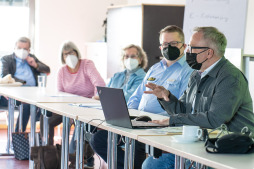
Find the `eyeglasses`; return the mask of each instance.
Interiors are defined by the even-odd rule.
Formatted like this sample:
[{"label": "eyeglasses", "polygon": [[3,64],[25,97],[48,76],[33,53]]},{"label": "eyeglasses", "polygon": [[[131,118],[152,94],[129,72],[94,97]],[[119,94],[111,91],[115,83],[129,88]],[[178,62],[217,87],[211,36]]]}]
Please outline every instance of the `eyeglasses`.
[{"label": "eyeglasses", "polygon": [[175,47],[180,43],[184,43],[182,42],[177,41],[173,41],[168,43],[166,42],[165,42],[161,44],[160,45],[164,48],[169,46],[169,45],[173,47]]},{"label": "eyeglasses", "polygon": [[131,59],[136,58],[139,56],[137,55],[124,55],[124,59],[133,58]]},{"label": "eyeglasses", "polygon": [[207,50],[211,48],[207,47],[200,47],[190,46],[190,44],[188,44],[187,48],[187,52],[188,50],[191,54],[192,52],[192,50],[195,49],[206,49]]},{"label": "eyeglasses", "polygon": [[63,51],[63,56],[65,56],[66,58],[66,56],[75,54],[75,51],[73,50],[70,51],[65,53]]}]

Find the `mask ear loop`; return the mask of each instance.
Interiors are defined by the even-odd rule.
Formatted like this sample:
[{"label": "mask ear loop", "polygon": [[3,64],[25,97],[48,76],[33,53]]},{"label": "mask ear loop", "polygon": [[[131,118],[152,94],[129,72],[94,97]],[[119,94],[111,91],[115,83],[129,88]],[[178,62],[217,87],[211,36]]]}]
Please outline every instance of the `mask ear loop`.
[{"label": "mask ear loop", "polygon": [[[184,42],[183,44],[179,49],[179,50],[184,46]],[[184,54],[184,50],[183,53],[178,56],[182,56]]]}]

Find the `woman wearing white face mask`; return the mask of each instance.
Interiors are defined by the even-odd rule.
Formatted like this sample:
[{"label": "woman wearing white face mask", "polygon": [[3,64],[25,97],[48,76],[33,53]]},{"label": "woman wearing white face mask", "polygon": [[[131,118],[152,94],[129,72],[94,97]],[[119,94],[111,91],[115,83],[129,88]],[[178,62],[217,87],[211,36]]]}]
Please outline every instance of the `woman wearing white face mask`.
[{"label": "woman wearing white face mask", "polygon": [[[123,54],[122,59],[125,70],[121,72],[115,73],[113,77],[110,80],[109,84],[107,84],[107,87],[115,88],[119,88],[123,89],[124,94],[126,102],[128,102],[129,97],[131,96],[136,89],[141,83],[146,74],[144,70],[147,66],[148,61],[147,60],[147,56],[143,49],[136,45],[131,44],[131,45],[126,46],[123,50]],[[93,98],[98,99],[100,97],[96,96]]]},{"label": "woman wearing white face mask", "polygon": [[[91,60],[81,59],[80,53],[78,49],[74,43],[69,41],[62,43],[60,57],[61,55],[61,60],[64,65],[60,69],[58,73],[57,82],[57,87],[59,91],[65,92],[78,95],[85,97],[92,98],[97,92],[96,86],[106,86],[104,81],[97,70],[94,64]],[[49,144],[53,146],[54,127],[58,125],[62,122],[62,116],[54,114],[49,119]],[[73,139],[70,148],[70,153],[74,153],[73,145],[75,144]],[[91,161],[91,165],[93,165],[93,161]]]}]

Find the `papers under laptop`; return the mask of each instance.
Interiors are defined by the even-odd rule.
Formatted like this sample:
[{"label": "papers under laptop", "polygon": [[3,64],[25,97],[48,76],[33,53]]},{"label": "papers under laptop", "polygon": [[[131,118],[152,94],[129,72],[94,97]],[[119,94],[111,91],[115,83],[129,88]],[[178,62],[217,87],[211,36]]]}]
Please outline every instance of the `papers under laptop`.
[{"label": "papers under laptop", "polygon": [[127,107],[123,91],[122,89],[102,87],[97,86],[97,90],[100,98],[101,104],[104,114],[107,123],[118,126],[128,128],[145,128],[166,127],[164,126],[159,124],[141,121],[131,121],[128,108]]}]

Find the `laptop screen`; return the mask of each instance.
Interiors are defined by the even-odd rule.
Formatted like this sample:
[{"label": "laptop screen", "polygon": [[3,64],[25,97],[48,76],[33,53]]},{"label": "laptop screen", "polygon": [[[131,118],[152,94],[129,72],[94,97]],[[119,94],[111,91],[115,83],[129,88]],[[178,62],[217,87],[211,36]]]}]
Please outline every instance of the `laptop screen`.
[{"label": "laptop screen", "polygon": [[123,90],[114,88],[102,87],[97,86],[97,90],[100,98],[101,103],[105,118],[107,123],[118,126],[128,128],[132,128],[131,122],[130,120],[129,113],[124,95]]}]

